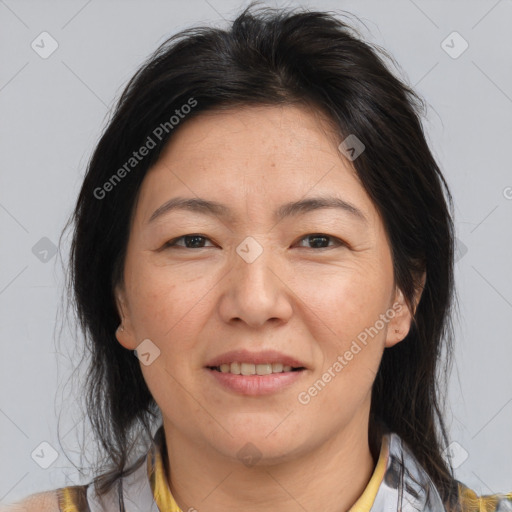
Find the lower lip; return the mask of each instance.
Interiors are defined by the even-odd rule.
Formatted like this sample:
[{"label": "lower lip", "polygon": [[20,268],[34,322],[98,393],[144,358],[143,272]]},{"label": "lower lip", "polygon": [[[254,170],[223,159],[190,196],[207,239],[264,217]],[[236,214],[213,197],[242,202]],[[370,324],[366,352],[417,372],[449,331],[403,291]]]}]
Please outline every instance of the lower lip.
[{"label": "lower lip", "polygon": [[272,394],[282,390],[294,383],[303,377],[305,370],[276,373],[265,375],[251,375],[247,376],[239,374],[223,373],[216,370],[207,369],[207,371],[224,387],[239,394],[255,396]]}]

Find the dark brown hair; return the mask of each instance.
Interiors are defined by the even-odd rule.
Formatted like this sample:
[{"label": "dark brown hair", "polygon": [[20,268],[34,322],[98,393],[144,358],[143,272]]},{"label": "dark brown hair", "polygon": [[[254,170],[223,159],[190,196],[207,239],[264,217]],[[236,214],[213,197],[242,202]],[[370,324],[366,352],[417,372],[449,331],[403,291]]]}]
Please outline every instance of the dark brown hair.
[{"label": "dark brown hair", "polygon": [[[72,219],[74,226],[70,263],[69,289],[90,356],[86,386],[88,415],[103,452],[106,472],[95,479],[98,492],[106,492],[121,475],[129,473],[141,464],[141,457],[129,467],[131,453],[143,434],[149,439],[160,414],[142,375],[138,359],[118,343],[114,334],[120,320],[113,294],[114,286],[121,281],[130,220],[141,182],[175,131],[190,119],[208,110],[248,105],[274,105],[305,104],[328,114],[342,139],[353,133],[365,146],[364,152],[352,162],[361,182],[382,217],[391,245],[395,280],[412,311],[421,273],[426,270],[426,282],[407,338],[385,351],[372,390],[371,425],[380,420],[402,437],[429,474],[445,502],[457,492],[452,471],[441,455],[448,442],[441,406],[446,377],[451,361],[453,330],[451,316],[454,296],[453,267],[454,235],[451,215],[452,199],[445,180],[427,144],[420,118],[426,106],[420,97],[388,69],[383,58],[393,59],[382,49],[363,41],[352,27],[331,13],[296,10],[256,9],[251,5],[236,18],[227,30],[201,26],[182,31],[166,40],[129,81],[90,160]],[[103,196],[104,185],[152,135],[157,146]],[[197,103],[175,129],[170,127],[169,118],[192,98]],[[158,126],[167,126],[159,141],[154,135]]]}]

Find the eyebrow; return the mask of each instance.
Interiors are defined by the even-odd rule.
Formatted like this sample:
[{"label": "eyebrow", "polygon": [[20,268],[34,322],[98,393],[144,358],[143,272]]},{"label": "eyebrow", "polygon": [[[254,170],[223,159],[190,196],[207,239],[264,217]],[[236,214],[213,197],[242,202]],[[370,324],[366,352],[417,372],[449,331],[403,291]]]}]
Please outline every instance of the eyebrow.
[{"label": "eyebrow", "polygon": [[[309,212],[321,209],[338,209],[348,213],[363,223],[368,224],[368,220],[361,210],[354,205],[340,198],[329,196],[327,197],[315,197],[287,203],[280,206],[274,213],[274,220],[280,221],[286,218],[305,214]],[[221,203],[200,198],[195,198],[175,197],[166,202],[154,211],[147,223],[149,224],[157,218],[172,211],[181,210],[189,211],[205,215],[215,216],[232,220],[233,218],[233,212],[229,207]]]}]

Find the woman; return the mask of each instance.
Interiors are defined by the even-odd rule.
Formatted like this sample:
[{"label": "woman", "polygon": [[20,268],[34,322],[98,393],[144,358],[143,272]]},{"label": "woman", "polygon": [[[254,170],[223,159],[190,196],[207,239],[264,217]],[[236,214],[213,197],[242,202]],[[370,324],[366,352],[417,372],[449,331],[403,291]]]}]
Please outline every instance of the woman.
[{"label": "woman", "polygon": [[17,506],[24,511],[252,511],[268,509],[317,511],[512,510],[512,494],[480,497],[455,479],[449,463],[448,437],[441,412],[438,378],[441,352],[450,354],[452,337],[450,314],[453,301],[453,224],[445,197],[452,197],[426,142],[418,113],[421,99],[387,70],[376,50],[357,38],[348,26],[326,13],[246,9],[228,31],[199,27],[176,35],[163,44],[128,84],[93,155],[75,210],[70,282],[81,326],[91,343],[92,358],[87,383],[87,403],[92,425],[105,451],[108,466],[88,485],[67,487],[29,497]]}]

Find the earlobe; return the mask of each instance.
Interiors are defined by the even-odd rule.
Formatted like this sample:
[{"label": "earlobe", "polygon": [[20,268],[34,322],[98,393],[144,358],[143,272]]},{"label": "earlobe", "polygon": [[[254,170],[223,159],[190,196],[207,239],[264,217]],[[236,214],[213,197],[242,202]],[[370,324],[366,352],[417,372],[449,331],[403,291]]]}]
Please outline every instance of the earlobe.
[{"label": "earlobe", "polygon": [[122,325],[121,325],[116,329],[115,334],[116,338],[119,343],[125,348],[129,350],[134,350],[135,347],[132,340],[132,337],[128,335],[128,334]]},{"label": "earlobe", "polygon": [[124,297],[123,292],[118,288],[116,288],[115,293],[115,298],[116,304],[120,318],[120,323],[115,332],[116,339],[122,346],[129,350],[133,350],[133,343],[132,336],[130,336],[129,318],[127,314],[128,310]]},{"label": "earlobe", "polygon": [[397,310],[395,315],[389,323],[386,336],[385,346],[386,348],[391,347],[402,341],[408,335],[418,305],[422,295],[426,280],[426,272],[423,272],[420,280],[421,284],[417,289],[412,312],[404,298],[402,290],[397,287],[395,294],[395,301],[392,308]]},{"label": "earlobe", "polygon": [[410,311],[405,302],[402,291],[397,288],[395,295],[395,300],[393,303],[392,307],[394,314],[388,325],[386,336],[385,346],[387,348],[394,346],[405,338],[409,330],[411,318]]}]

